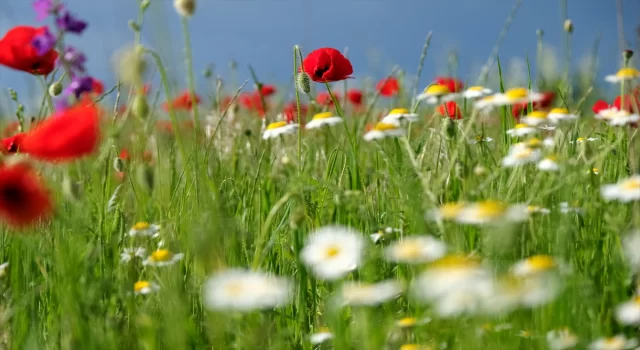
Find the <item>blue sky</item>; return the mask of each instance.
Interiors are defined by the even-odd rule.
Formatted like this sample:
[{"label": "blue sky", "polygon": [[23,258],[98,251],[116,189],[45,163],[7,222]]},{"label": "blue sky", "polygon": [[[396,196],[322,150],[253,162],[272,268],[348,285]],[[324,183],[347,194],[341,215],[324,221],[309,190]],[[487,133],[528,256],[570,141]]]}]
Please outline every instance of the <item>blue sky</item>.
[{"label": "blue sky", "polygon": [[[229,79],[229,61],[238,61],[238,82],[249,78],[248,63],[255,68],[262,81],[288,85],[292,68],[292,46],[299,43],[305,52],[318,47],[348,48],[348,55],[354,65],[354,77],[361,79],[367,76],[377,79],[388,73],[395,64],[414,75],[425,36],[430,31],[434,32],[420,85],[426,85],[435,74],[445,72],[448,53],[455,49],[459,56],[459,76],[465,80],[474,81],[481,66],[487,59],[515,0],[205,0],[199,0],[196,14],[191,21],[194,61],[198,73],[210,63],[215,64],[217,73]],[[110,84],[115,83],[110,61],[115,50],[134,40],[126,22],[137,15],[137,0],[65,0],[68,9],[90,23],[83,37],[72,38],[70,42],[88,53],[90,73]],[[573,38],[574,56],[576,61],[590,51],[595,39],[600,38],[598,58],[600,76],[615,71],[620,63],[616,15],[616,0],[568,0],[568,14],[576,26]],[[536,28],[544,29],[546,44],[554,48],[560,58],[563,54],[561,0],[524,0],[499,52],[502,61],[507,62],[515,57],[529,56],[534,61],[536,46]],[[178,85],[184,87],[183,53],[179,19],[173,9],[172,0],[152,0],[143,32],[143,43],[160,51]],[[0,33],[17,24],[37,24],[29,0],[0,0]],[[637,48],[637,28],[640,23],[640,0],[624,0],[624,32],[630,47]],[[37,82],[30,76],[0,68],[0,87],[4,92],[9,86],[32,95]],[[199,87],[206,84],[199,74]]]}]

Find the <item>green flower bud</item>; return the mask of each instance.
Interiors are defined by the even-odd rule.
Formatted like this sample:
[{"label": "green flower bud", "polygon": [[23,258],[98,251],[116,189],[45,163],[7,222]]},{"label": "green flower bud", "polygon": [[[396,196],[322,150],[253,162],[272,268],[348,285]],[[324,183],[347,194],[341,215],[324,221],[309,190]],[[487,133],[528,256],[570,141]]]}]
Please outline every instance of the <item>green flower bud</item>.
[{"label": "green flower bud", "polygon": [[306,94],[309,94],[311,90],[311,84],[309,76],[305,72],[301,72],[297,74],[296,79],[296,85],[298,89],[302,92]]},{"label": "green flower bud", "polygon": [[132,106],[132,111],[135,116],[139,118],[144,119],[148,116],[149,112],[149,107],[147,101],[146,96],[138,94],[134,98]]},{"label": "green flower bud", "polygon": [[146,11],[146,10],[149,6],[150,5],[150,1],[148,0],[143,0],[140,4],[140,8],[142,11]]},{"label": "green flower bud", "polygon": [[194,0],[174,0],[174,6],[179,15],[183,17],[190,17],[195,13],[196,5],[196,1]]},{"label": "green flower bud", "polygon": [[120,157],[116,157],[113,162],[113,166],[117,173],[118,172],[123,172],[124,168],[124,162]]},{"label": "green flower bud", "polygon": [[570,33],[572,33],[574,28],[573,25],[572,21],[570,19],[566,19],[564,23],[564,28],[565,32]]},{"label": "green flower bud", "polygon": [[53,82],[49,87],[49,94],[53,97],[55,97],[61,94],[63,89],[63,87],[61,83],[59,82]]},{"label": "green flower bud", "polygon": [[133,20],[129,20],[128,23],[128,25],[132,31],[137,32],[139,32],[140,31],[140,27],[138,23],[137,22]]}]

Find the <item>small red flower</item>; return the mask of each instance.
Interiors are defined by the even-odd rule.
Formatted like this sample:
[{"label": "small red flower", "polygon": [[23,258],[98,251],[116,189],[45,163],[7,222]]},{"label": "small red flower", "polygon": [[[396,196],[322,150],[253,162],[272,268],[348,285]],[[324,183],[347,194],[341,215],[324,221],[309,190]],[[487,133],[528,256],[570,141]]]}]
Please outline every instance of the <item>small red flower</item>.
[{"label": "small red flower", "polygon": [[8,31],[0,41],[0,64],[13,69],[26,72],[35,75],[49,75],[53,70],[59,53],[53,49],[40,56],[32,43],[35,37],[42,34],[47,30],[45,26],[37,28],[28,26],[16,26]]},{"label": "small red flower", "polygon": [[[333,106],[333,100],[328,92],[319,92],[316,96],[316,101],[319,105],[324,106]],[[334,96],[338,101],[340,99],[340,95],[334,92]]]},{"label": "small red flower", "polygon": [[464,83],[460,80],[450,77],[436,77],[433,81],[437,84],[448,86],[447,87],[451,93],[456,93],[462,91],[464,88]]},{"label": "small red flower", "polygon": [[[542,92],[542,98],[538,101],[533,102],[532,106],[534,110],[548,108],[552,105],[555,98],[555,92]],[[512,114],[514,118],[519,119],[527,110],[529,103],[525,102],[521,103],[515,104],[512,107]]]},{"label": "small red flower", "polygon": [[47,190],[31,167],[24,163],[19,163],[12,165],[0,164],[0,219],[8,225],[17,229],[26,227],[31,225],[50,216],[52,212],[52,203]]},{"label": "small red flower", "polygon": [[261,89],[261,92],[264,97],[268,97],[276,93],[277,91],[277,89],[272,85],[263,85]]},{"label": "small red flower", "polygon": [[311,80],[322,83],[340,81],[353,77],[349,76],[354,72],[350,61],[337,50],[333,48],[321,48],[311,52],[304,60],[303,63],[304,70],[309,76]]},{"label": "small red flower", "polygon": [[93,78],[92,79],[92,93],[94,93],[98,95],[100,95],[104,93],[104,85],[100,80]]},{"label": "small red flower", "polygon": [[444,117],[448,117],[451,119],[455,120],[462,119],[463,117],[460,109],[457,103],[453,101],[449,101],[437,107],[437,113]]},{"label": "small red flower", "polygon": [[640,107],[640,96],[636,96],[629,94],[624,95],[624,106],[622,106],[622,100],[621,96],[617,96],[614,101],[613,106],[620,110],[624,110],[633,113],[637,112]]},{"label": "small red flower", "polygon": [[266,113],[266,108],[263,106],[262,99],[259,93],[255,92],[253,93],[244,93],[239,96],[239,100],[240,104],[247,110],[257,112],[262,118]]},{"label": "small red flower", "polygon": [[[292,101],[288,103],[283,107],[283,114],[287,123],[296,122],[297,118],[297,105],[296,101]],[[300,110],[301,120],[304,121],[306,116],[308,112],[308,108],[305,104],[300,104]]]},{"label": "small red flower", "polygon": [[399,84],[398,80],[394,77],[388,77],[381,80],[377,83],[376,88],[380,95],[386,97],[391,97],[395,95],[399,92]]},{"label": "small red flower", "polygon": [[125,161],[129,160],[130,156],[128,150],[125,148],[123,148],[120,153],[118,157],[124,161]]},{"label": "small red flower", "polygon": [[607,102],[603,100],[597,100],[592,107],[592,111],[596,114],[600,113],[603,110],[611,108],[611,107],[608,102]]},{"label": "small red flower", "polygon": [[72,161],[94,152],[99,143],[100,135],[100,113],[96,106],[79,105],[57,113],[44,120],[28,132],[15,135],[2,141],[4,152],[13,153],[17,152],[27,154],[34,158],[45,161],[56,162]]},{"label": "small red flower", "polygon": [[[181,110],[186,110],[190,111],[193,107],[194,101],[192,101],[191,95],[189,91],[185,91],[174,99],[171,103],[172,109]],[[195,97],[195,104],[199,104],[201,101],[200,97],[197,94]],[[164,110],[168,110],[169,105],[166,101],[162,106]]]},{"label": "small red flower", "polygon": [[353,105],[357,106],[361,106],[363,102],[363,95],[361,91],[357,89],[351,89],[347,91],[347,98]]}]

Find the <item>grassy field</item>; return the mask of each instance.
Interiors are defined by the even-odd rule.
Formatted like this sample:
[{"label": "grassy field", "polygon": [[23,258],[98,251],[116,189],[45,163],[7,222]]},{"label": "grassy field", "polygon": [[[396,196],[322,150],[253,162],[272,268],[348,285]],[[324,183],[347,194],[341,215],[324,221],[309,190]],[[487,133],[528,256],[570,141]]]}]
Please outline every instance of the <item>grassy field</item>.
[{"label": "grassy field", "polygon": [[[361,105],[342,92],[353,81],[315,82],[297,72],[306,56],[295,46],[292,79],[298,83],[294,105],[310,107],[302,116],[268,95],[255,72],[244,88],[219,84],[216,91],[203,92],[201,104],[193,103],[195,79],[189,49],[188,16],[184,16],[188,91],[180,102],[163,109],[151,95],[177,96],[179,92],[168,83],[162,61],[152,50],[138,46],[121,56],[123,84],[93,97],[102,112],[100,147],[90,157],[64,164],[37,162],[27,154],[5,153],[3,163],[29,162],[40,172],[52,194],[53,218],[22,229],[1,225],[0,276],[0,343],[7,349],[564,349],[635,349],[640,321],[640,299],[636,299],[636,273],[640,267],[640,187],[637,131],[639,91],[631,52],[622,53],[620,67],[603,67],[620,90],[620,102],[592,109],[604,82],[567,73],[546,80],[529,71],[529,86],[506,86],[499,60],[494,93],[457,85],[453,78],[425,87],[403,78],[402,69],[389,73],[400,82],[391,93],[365,85]],[[164,79],[146,98],[142,84],[151,71]],[[50,95],[45,95],[40,120],[54,107]],[[105,104],[99,96],[118,94],[117,106]],[[418,62],[418,78],[428,51],[430,34]],[[63,67],[45,83],[64,82]],[[323,105],[315,100],[326,88],[331,91]],[[522,105],[522,116],[514,116],[513,105]],[[10,194],[0,192],[0,202],[9,199]],[[143,8],[136,23],[142,26]]]}]

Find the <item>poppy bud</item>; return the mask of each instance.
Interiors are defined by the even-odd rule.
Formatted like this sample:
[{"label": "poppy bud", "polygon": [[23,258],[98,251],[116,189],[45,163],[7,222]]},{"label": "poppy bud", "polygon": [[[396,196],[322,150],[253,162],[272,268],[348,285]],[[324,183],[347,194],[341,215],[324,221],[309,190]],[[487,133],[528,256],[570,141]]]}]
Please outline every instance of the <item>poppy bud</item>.
[{"label": "poppy bud", "polygon": [[155,175],[152,167],[151,167],[146,164],[141,164],[137,169],[137,180],[140,186],[141,186],[150,192],[154,189]]},{"label": "poppy bud", "polygon": [[114,157],[113,165],[114,169],[119,173],[123,172],[124,168],[124,162],[122,158],[118,157],[116,157],[115,159]]},{"label": "poppy bud", "polygon": [[149,107],[146,98],[146,96],[138,94],[134,98],[132,106],[132,111],[135,116],[142,119],[146,118],[149,112]]},{"label": "poppy bud", "polygon": [[190,17],[194,14],[196,7],[196,1],[194,0],[174,0],[174,6],[179,15],[183,16],[184,17]]},{"label": "poppy bud", "polygon": [[309,94],[311,90],[311,84],[310,79],[307,73],[303,72],[301,72],[297,74],[296,79],[296,85],[298,89],[302,92],[306,94]]},{"label": "poppy bud", "polygon": [[624,50],[622,54],[624,59],[626,60],[630,60],[633,56],[634,52],[631,50],[627,50],[629,49],[625,50]]},{"label": "poppy bud", "polygon": [[63,87],[61,83],[59,82],[53,82],[49,87],[49,94],[53,97],[55,97],[61,94],[63,89]]},{"label": "poppy bud", "polygon": [[144,11],[149,7],[150,3],[150,1],[148,0],[143,0],[140,4],[140,8],[143,12]]},{"label": "poppy bud", "polygon": [[564,28],[565,32],[570,33],[574,32],[573,31],[573,24],[571,20],[570,19],[566,19],[564,23]]}]

